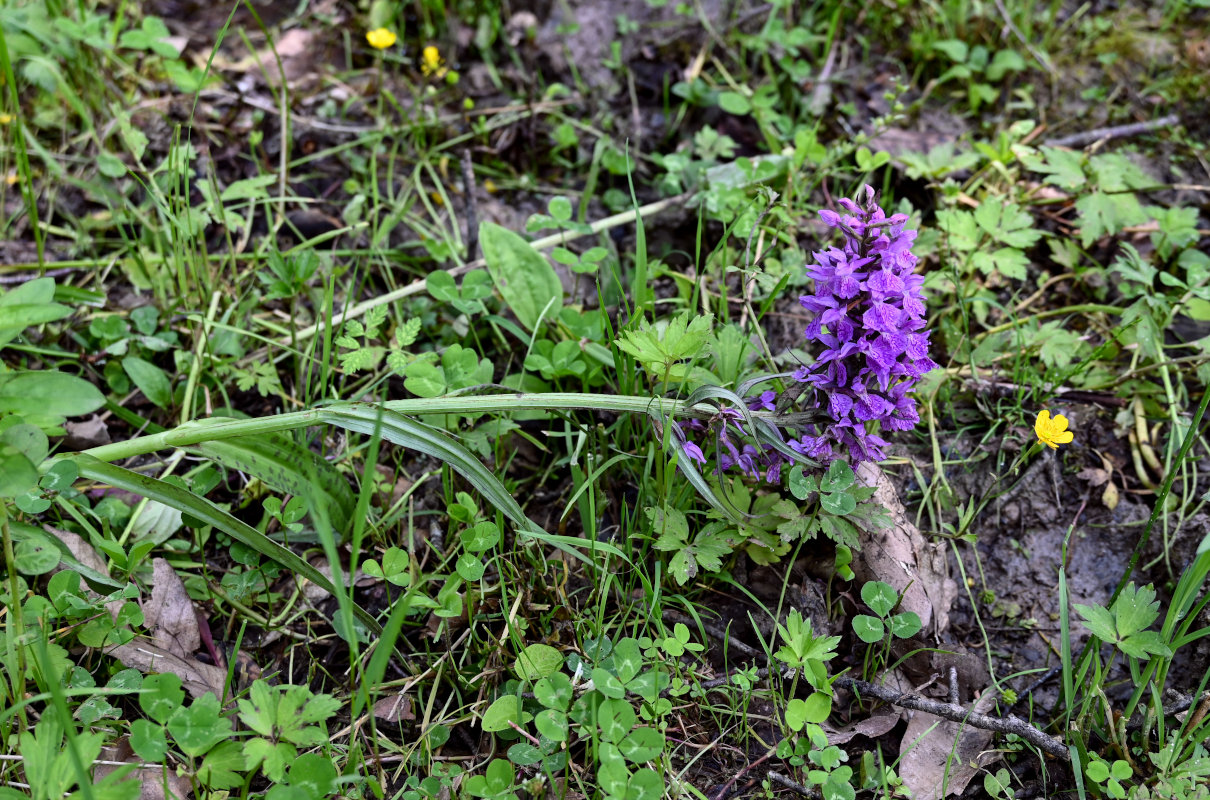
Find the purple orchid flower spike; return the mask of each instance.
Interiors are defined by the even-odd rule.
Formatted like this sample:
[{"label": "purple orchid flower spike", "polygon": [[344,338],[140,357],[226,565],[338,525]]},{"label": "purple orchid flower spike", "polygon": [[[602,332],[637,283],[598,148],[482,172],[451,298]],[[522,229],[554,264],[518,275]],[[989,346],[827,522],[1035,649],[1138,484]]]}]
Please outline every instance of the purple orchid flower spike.
[{"label": "purple orchid flower spike", "polygon": [[[807,458],[826,462],[848,456],[854,463],[884,460],[889,443],[877,433],[910,430],[920,421],[915,401],[909,393],[921,377],[937,366],[929,357],[929,342],[922,291],[923,278],[914,273],[918,258],[910,251],[917,232],[903,229],[909,218],[904,214],[885,215],[873,188],[867,185],[854,198],[837,201],[842,211],[822,210],[818,213],[824,224],[845,234],[842,247],[828,247],[815,253],[806,273],[814,282],[814,293],[800,297],[801,304],[812,316],[804,335],[817,348],[815,361],[790,373],[804,404],[818,411],[792,435],[785,436],[783,449],[766,444],[754,445],[740,409],[723,407],[716,418],[718,472],[736,467],[752,477],[778,483],[784,464],[793,460],[784,453],[785,447]],[[774,412],[777,408],[777,392],[766,390],[745,400],[751,412]],[[687,457],[704,465],[707,459],[699,446],[687,440],[680,446]],[[705,432],[706,426],[697,420],[680,423],[681,431]]]}]

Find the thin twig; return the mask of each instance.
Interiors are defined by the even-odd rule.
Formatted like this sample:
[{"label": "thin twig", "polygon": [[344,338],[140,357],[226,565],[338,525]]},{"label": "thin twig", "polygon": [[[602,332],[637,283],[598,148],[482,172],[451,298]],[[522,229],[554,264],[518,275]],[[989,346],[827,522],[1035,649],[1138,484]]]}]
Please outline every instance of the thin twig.
[{"label": "thin twig", "polygon": [[817,789],[804,786],[775,771],[769,771],[766,776],[773,782],[790,789],[806,797],[813,798],[817,798],[821,797],[821,792]]},{"label": "thin twig", "polygon": [[728,797],[730,788],[742,777],[748,772],[765,762],[776,753],[776,749],[771,749],[765,755],[743,768],[720,787],[711,800],[724,800]]},{"label": "thin twig", "polygon": [[467,234],[466,233],[467,251],[466,258],[468,262],[474,261],[478,254],[478,226],[475,197],[476,183],[469,148],[464,148],[461,157],[461,166],[466,199],[465,207]]},{"label": "thin twig", "polygon": [[1100,141],[1115,138],[1128,137],[1179,124],[1181,118],[1174,114],[1145,122],[1100,128],[1047,140],[1044,144],[1057,147],[1080,147]]},{"label": "thin twig", "polygon": [[0,284],[22,284],[43,277],[61,277],[69,274],[79,268],[69,267],[40,271],[31,271],[27,273],[14,274],[10,275],[0,275]]},{"label": "thin twig", "polygon": [[1013,715],[1001,719],[969,710],[959,705],[932,700],[852,678],[841,677],[833,685],[848,689],[862,695],[867,695],[900,707],[924,712],[952,721],[970,725],[976,728],[998,732],[1014,734],[1049,754],[1064,761],[1070,761],[1070,754],[1062,741],[1045,733],[1027,722]]}]

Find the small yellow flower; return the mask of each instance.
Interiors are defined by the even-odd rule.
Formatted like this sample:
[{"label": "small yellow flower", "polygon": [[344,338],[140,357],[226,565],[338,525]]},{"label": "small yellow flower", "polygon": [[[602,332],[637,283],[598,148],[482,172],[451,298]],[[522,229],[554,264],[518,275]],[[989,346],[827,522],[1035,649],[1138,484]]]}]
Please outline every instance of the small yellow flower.
[{"label": "small yellow flower", "polygon": [[1052,419],[1048,410],[1041,410],[1038,415],[1035,424],[1035,432],[1040,442],[1056,450],[1058,445],[1071,443],[1074,437],[1073,433],[1067,430],[1068,424],[1067,418],[1060,413]]},{"label": "small yellow flower", "polygon": [[0,125],[4,125],[8,124],[13,121],[13,116],[9,114],[5,113],[0,113]]},{"label": "small yellow flower", "polygon": [[397,37],[395,33],[384,27],[367,32],[366,37],[370,46],[376,49],[384,50],[394,45],[397,41]]},{"label": "small yellow flower", "polygon": [[444,60],[441,56],[437,47],[431,45],[423,48],[421,62],[421,71],[426,76],[433,76],[439,79],[445,76],[447,70],[444,66]]}]

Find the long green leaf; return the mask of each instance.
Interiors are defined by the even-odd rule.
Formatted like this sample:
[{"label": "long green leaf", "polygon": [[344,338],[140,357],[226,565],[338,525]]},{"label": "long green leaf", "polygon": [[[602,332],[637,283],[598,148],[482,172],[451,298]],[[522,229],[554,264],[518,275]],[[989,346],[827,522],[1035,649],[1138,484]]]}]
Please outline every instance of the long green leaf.
[{"label": "long green leaf", "polygon": [[390,410],[365,403],[349,403],[326,406],[317,410],[322,421],[357,432],[370,435],[377,434],[398,445],[422,452],[446,463],[468,481],[484,498],[508,517],[519,532],[547,542],[591,565],[598,566],[578,549],[587,547],[624,557],[620,550],[603,543],[550,535],[529,518],[516,500],[493,473],[469,451],[455,440],[443,432]]},{"label": "long green leaf", "polygon": [[208,457],[226,467],[246,472],[279,491],[296,496],[310,497],[314,503],[322,505],[328,515],[330,524],[337,530],[346,530],[355,500],[348,482],[331,464],[312,451],[298,444],[286,436],[274,433],[204,443],[188,448],[188,451]]},{"label": "long green leaf", "polygon": [[[100,461],[84,454],[76,454],[70,457],[78,464],[80,476],[107,483],[115,487],[130,491],[186,513],[226,533],[247,546],[316,584],[335,596],[337,591],[329,579],[297,555],[208,501],[172,484]],[[360,621],[376,634],[381,634],[381,628],[375,618],[359,606],[354,605],[353,609]]]}]

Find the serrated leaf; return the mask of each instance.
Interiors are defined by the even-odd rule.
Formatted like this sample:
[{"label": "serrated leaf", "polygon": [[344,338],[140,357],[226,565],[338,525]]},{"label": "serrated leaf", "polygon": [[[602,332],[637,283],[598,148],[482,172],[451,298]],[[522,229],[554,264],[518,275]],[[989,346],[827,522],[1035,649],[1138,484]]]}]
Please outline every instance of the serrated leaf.
[{"label": "serrated leaf", "polygon": [[1028,212],[1021,209],[1016,203],[1006,202],[1002,199],[989,197],[983,201],[974,213],[975,222],[984,231],[998,241],[1008,246],[1023,249],[1030,247],[1041,237],[1042,233],[1033,228],[1033,218]]},{"label": "serrated leaf", "polygon": [[1088,162],[1100,191],[1113,193],[1144,189],[1153,186],[1156,182],[1126,156],[1118,152],[1092,156]]},{"label": "serrated leaf", "polygon": [[1132,193],[1108,194],[1101,191],[1095,191],[1076,201],[1075,206],[1080,215],[1081,223],[1081,245],[1086,248],[1103,236],[1116,234],[1127,226],[1141,224],[1148,219],[1139,202],[1137,196]]},{"label": "serrated leaf", "polygon": [[985,275],[990,275],[997,272],[1007,278],[1015,280],[1023,280],[1027,278],[1029,261],[1023,251],[1009,247],[1004,247],[991,251],[980,251],[973,254],[970,262]]},{"label": "serrated leaf", "polygon": [[1091,605],[1073,604],[1073,608],[1085,621],[1085,627],[1096,637],[1107,643],[1115,643],[1117,639],[1117,634],[1113,616],[1109,610],[1097,605]]},{"label": "serrated leaf", "polygon": [[401,325],[396,326],[394,337],[396,343],[400,348],[404,348],[408,347],[415,342],[421,327],[421,321],[419,317],[410,319]]},{"label": "serrated leaf", "polygon": [[942,209],[937,212],[937,220],[938,228],[946,234],[949,247],[963,252],[975,250],[979,245],[981,237],[978,226],[972,213],[955,209]]},{"label": "serrated leaf", "polygon": [[1072,190],[1078,189],[1087,182],[1083,168],[1084,155],[1080,152],[1044,146],[1039,149],[1045,158],[1027,161],[1028,168],[1035,172],[1046,174],[1045,183],[1058,186],[1063,189]]},{"label": "serrated leaf", "polygon": [[711,337],[712,315],[697,315],[687,311],[680,314],[665,323],[655,324],[643,321],[638,330],[626,331],[618,342],[618,347],[635,358],[657,379],[661,379],[679,362],[697,358],[702,355]]},{"label": "serrated leaf", "polygon": [[1155,621],[1159,614],[1159,605],[1154,588],[1150,586],[1137,587],[1132,583],[1125,587],[1113,605],[1112,611],[1116,620],[1116,630],[1121,637],[1128,637],[1147,628]]}]

